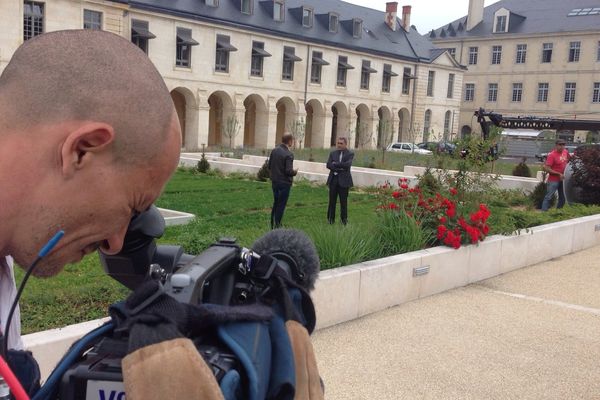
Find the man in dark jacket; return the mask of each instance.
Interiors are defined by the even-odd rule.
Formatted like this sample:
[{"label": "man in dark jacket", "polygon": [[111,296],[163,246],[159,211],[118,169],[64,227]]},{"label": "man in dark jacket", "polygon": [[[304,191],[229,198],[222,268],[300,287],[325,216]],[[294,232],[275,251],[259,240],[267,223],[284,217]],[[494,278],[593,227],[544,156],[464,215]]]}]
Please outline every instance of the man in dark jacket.
[{"label": "man in dark jacket", "polygon": [[341,212],[340,213],[341,222],[345,225],[347,222],[347,201],[349,188],[353,186],[352,176],[350,171],[354,156],[353,152],[347,149],[347,138],[341,137],[336,140],[336,149],[330,153],[326,166],[330,171],[327,182],[329,189],[329,202],[327,216],[329,223],[332,224],[335,222],[335,217],[337,198],[339,195]]},{"label": "man in dark jacket", "polygon": [[293,146],[294,139],[291,134],[287,133],[283,135],[281,144],[272,150],[269,159],[268,167],[269,165],[274,200],[271,215],[271,228],[273,229],[281,227],[281,222],[287,202],[293,181],[293,177],[297,174],[298,170],[293,168],[293,162],[294,158],[292,153],[289,149]]}]

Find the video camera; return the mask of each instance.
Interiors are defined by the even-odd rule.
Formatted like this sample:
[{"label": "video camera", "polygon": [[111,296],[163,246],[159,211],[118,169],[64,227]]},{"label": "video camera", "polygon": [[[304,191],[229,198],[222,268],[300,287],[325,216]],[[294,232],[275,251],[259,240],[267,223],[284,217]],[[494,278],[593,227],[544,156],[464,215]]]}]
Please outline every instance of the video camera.
[{"label": "video camera", "polygon": [[[255,242],[252,250],[239,246],[234,239],[220,239],[199,255],[185,254],[181,245],[156,245],[156,239],[162,236],[166,223],[157,208],[152,206],[149,210],[133,218],[126,234],[122,251],[116,255],[100,254],[101,264],[108,275],[133,290],[149,279],[160,282],[165,293],[182,303],[193,304],[242,305],[268,301],[275,290],[272,277],[281,276],[306,293],[313,288],[319,269],[319,260],[313,243],[302,232],[291,230],[279,230],[271,231]],[[120,361],[127,355],[127,338],[113,333],[98,339],[88,351],[63,375],[58,398],[62,400],[87,399],[124,399],[125,395]],[[192,340],[213,372],[218,382],[230,369],[240,367],[239,357],[217,340],[212,339]],[[314,327],[314,307],[306,325],[310,333]]]}]

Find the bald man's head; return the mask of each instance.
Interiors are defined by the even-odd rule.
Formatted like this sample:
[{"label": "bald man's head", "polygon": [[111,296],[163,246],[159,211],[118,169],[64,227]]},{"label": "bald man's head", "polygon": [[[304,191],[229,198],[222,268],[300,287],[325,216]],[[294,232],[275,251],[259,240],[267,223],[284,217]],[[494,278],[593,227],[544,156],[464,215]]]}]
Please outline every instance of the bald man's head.
[{"label": "bald man's head", "polygon": [[28,131],[37,125],[51,124],[69,121],[95,121],[109,124],[115,129],[115,140],[112,144],[116,160],[139,164],[145,160],[149,161],[161,151],[161,145],[166,140],[174,110],[172,101],[164,81],[152,63],[142,51],[124,38],[104,31],[86,30],[68,30],[44,34],[27,41],[16,51],[0,77],[0,136],[3,129]]}]

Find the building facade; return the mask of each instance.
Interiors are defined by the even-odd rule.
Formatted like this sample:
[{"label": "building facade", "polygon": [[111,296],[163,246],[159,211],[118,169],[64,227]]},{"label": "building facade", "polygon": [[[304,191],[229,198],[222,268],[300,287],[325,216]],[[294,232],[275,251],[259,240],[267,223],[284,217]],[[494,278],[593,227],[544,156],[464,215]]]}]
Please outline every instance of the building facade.
[{"label": "building facade", "polygon": [[207,146],[249,147],[266,148],[274,146],[286,131],[299,135],[301,146],[321,148],[331,146],[339,135],[349,137],[351,146],[373,148],[390,140],[419,141],[424,137],[434,139],[457,131],[464,68],[445,51],[437,49],[410,25],[410,7],[403,7],[403,19],[397,17],[397,3],[388,3],[385,12],[352,5],[336,0],[157,0],[122,1],[62,0],[31,1],[27,0],[5,0],[0,3],[0,72],[20,43],[41,33],[65,29],[101,29],[126,37],[146,52],[164,78],[173,98],[182,127],[184,150],[194,150]]},{"label": "building facade", "polygon": [[[481,130],[473,118],[473,112],[480,107],[507,115],[526,115],[570,119],[600,119],[600,3],[596,0],[503,0],[484,8],[484,0],[470,0],[468,15],[431,32],[426,36],[439,47],[448,49],[459,63],[467,66],[463,82],[463,94],[460,115],[460,129],[463,134]],[[566,131],[559,133],[564,139],[577,142],[588,141],[599,141],[598,132]]]}]

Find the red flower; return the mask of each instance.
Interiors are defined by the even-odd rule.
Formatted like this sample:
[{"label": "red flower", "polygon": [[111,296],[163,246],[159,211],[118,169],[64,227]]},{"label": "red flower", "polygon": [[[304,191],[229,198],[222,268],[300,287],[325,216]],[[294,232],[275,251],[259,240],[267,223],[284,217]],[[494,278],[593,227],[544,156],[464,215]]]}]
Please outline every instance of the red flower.
[{"label": "red flower", "polygon": [[395,190],[392,194],[392,198],[393,197],[397,199],[400,197],[400,192],[396,191]]},{"label": "red flower", "polygon": [[396,203],[390,203],[389,205],[389,209],[395,210],[393,209],[398,209],[398,207]]},{"label": "red flower", "polygon": [[446,223],[447,219],[446,218],[442,216],[442,217],[439,218],[440,223]]},{"label": "red flower", "polygon": [[448,208],[446,211],[446,215],[450,218],[452,218],[456,215],[456,211],[455,208]]},{"label": "red flower", "polygon": [[444,236],[448,230],[447,230],[446,226],[442,225],[439,225],[437,229],[437,236],[438,240],[441,240]]},{"label": "red flower", "polygon": [[408,185],[405,183],[403,183],[399,186],[403,189],[408,189]]},{"label": "red flower", "polygon": [[455,194],[456,196],[458,192],[456,188],[450,188],[449,190],[450,194],[454,196]]}]

